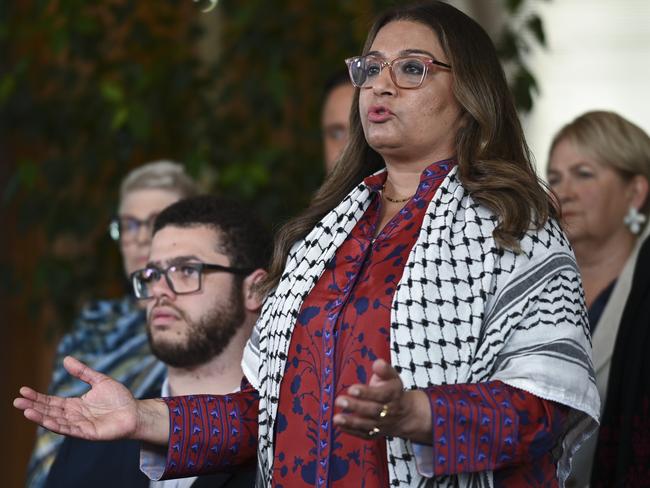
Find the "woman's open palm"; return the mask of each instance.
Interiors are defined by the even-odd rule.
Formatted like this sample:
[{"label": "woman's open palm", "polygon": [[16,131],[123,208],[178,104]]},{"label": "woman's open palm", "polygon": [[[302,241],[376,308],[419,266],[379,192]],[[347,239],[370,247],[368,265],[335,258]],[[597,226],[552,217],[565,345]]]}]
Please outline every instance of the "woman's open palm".
[{"label": "woman's open palm", "polygon": [[130,437],[135,433],[138,420],[137,403],[130,391],[120,383],[92,369],[72,357],[66,357],[63,364],[66,370],[73,376],[89,384],[92,388],[79,398],[68,398],[46,395],[27,387],[22,387],[20,391],[21,397],[14,400],[14,406],[24,411],[25,417],[56,433],[92,440],[109,440]]}]

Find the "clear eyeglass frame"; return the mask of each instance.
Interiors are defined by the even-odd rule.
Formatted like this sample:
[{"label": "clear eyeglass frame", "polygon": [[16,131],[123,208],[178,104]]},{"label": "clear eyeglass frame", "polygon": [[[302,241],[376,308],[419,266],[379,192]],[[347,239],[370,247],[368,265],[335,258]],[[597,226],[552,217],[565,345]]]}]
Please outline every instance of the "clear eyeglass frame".
[{"label": "clear eyeglass frame", "polygon": [[[416,89],[420,87],[424,81],[431,67],[436,66],[451,70],[451,65],[429,57],[412,55],[406,56],[401,56],[389,61],[384,60],[377,56],[371,55],[351,57],[345,60],[351,81],[354,86],[360,88],[372,88],[372,81],[380,75],[384,68],[388,68],[392,82],[399,88],[404,89]],[[402,66],[407,66],[410,63],[414,63],[412,67],[421,69],[421,73],[416,76],[412,75],[404,75],[396,69]],[[368,65],[377,69],[379,71],[370,78],[368,74]]]}]

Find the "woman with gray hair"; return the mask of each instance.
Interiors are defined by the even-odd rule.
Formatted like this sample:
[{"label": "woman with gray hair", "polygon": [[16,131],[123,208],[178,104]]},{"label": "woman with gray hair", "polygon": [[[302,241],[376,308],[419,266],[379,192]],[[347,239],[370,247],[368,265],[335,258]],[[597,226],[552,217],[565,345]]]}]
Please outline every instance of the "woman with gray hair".
[{"label": "woman with gray hair", "polygon": [[[594,463],[597,436],[593,437],[578,451],[567,486],[588,486],[593,465],[592,486],[638,486],[638,480],[647,480],[650,475],[650,450],[640,447],[650,442],[650,376],[646,349],[640,354],[633,352],[642,344],[647,343],[650,312],[650,303],[640,304],[637,295],[643,292],[642,280],[648,269],[638,263],[647,261],[641,252],[650,232],[647,222],[650,209],[649,187],[650,177],[650,137],[639,127],[614,112],[593,111],[581,115],[561,129],[554,138],[551,146],[548,169],[548,181],[557,196],[562,209],[564,228],[573,247],[582,277],[592,338],[594,367],[604,415],[598,440],[599,452]],[[641,413],[645,399],[647,410]]]}]

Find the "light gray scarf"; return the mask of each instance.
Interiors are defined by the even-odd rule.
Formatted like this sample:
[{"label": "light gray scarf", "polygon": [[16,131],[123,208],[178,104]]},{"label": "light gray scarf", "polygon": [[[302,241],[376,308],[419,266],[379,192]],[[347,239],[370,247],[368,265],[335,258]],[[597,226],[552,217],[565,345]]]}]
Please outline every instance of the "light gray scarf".
[{"label": "light gray scarf", "polygon": [[[572,408],[568,429],[557,449],[558,473],[562,485],[569,468],[569,459],[577,447],[595,428],[599,410],[599,401],[594,379],[586,315],[579,273],[569,244],[556,223],[550,220],[540,231],[529,231],[521,241],[521,254],[499,248],[491,237],[497,221],[492,214],[473,200],[460,183],[454,167],[439,188],[430,204],[393,299],[391,314],[391,363],[399,373],[405,388],[425,388],[432,385],[483,382],[497,380]],[[259,415],[258,486],[271,486],[274,452],[272,440],[278,407],[280,387],[294,325],[304,300],[318,280],[328,262],[350,233],[369,205],[371,191],[361,183],[301,241],[290,252],[284,273],[275,291],[266,301],[252,337],[246,348],[242,365],[247,378],[260,393]],[[493,485],[491,472],[467,473],[439,478],[426,478],[418,472],[410,440],[394,438],[387,441],[391,486],[464,487],[489,487]]]}]

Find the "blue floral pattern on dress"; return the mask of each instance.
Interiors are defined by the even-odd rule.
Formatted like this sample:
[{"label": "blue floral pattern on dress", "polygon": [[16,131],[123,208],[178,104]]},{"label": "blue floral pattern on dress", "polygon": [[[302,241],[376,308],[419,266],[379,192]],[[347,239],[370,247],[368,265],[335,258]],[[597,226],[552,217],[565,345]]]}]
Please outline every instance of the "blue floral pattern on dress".
[{"label": "blue floral pattern on dress", "polygon": [[390,361],[389,330],[391,303],[410,251],[416,240],[427,204],[452,166],[451,161],[443,161],[432,165],[423,172],[417,192],[393,218],[377,233],[382,209],[380,191],[385,181],[385,173],[367,178],[365,182],[374,193],[370,206],[346,240],[327,264],[321,277],[303,304],[293,333],[280,393],[281,398],[293,398],[292,402],[280,402],[278,417],[282,419],[275,432],[276,442],[274,467],[279,486],[293,487],[310,486],[388,486],[388,478],[384,439],[369,441],[350,436],[333,427],[332,418],[335,412],[334,399],[353,384],[369,382],[372,364],[378,357]]}]

